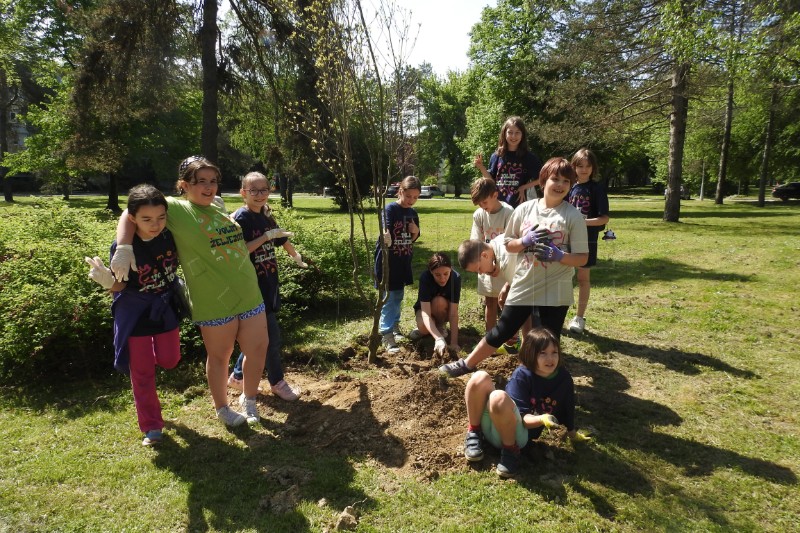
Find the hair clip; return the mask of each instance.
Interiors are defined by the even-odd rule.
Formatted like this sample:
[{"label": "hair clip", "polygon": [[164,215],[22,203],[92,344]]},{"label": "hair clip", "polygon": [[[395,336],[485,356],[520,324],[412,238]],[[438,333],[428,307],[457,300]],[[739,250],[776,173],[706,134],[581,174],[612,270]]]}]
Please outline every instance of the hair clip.
[{"label": "hair clip", "polygon": [[187,169],[189,165],[197,161],[204,160],[206,159],[202,156],[198,155],[193,155],[188,157],[182,161],[179,167],[179,174],[183,174]]}]

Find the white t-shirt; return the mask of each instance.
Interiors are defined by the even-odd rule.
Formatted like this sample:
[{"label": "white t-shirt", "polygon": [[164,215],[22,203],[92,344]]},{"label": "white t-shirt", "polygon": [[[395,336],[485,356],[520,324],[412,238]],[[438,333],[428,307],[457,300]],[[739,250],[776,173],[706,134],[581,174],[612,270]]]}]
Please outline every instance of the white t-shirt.
[{"label": "white t-shirt", "polygon": [[[560,306],[570,305],[574,302],[572,282],[575,268],[555,262],[542,262],[535,258],[532,249],[526,249],[519,253],[519,260],[506,303],[512,305]],[[565,201],[553,208],[546,208],[544,198],[525,202],[517,207],[507,225],[504,238],[506,243],[525,234],[529,228],[535,225],[550,230],[553,244],[566,253],[588,253],[588,242],[586,226],[582,213]]]},{"label": "white t-shirt", "polygon": [[[495,238],[503,235],[506,225],[514,210],[511,206],[504,202],[500,202],[500,209],[494,213],[489,213],[485,210],[481,208],[477,208],[473,214],[473,222],[470,236],[470,240],[480,240],[486,243],[490,243]],[[486,274],[478,274],[477,291],[480,296],[497,297],[505,282],[499,276],[494,278]]]}]

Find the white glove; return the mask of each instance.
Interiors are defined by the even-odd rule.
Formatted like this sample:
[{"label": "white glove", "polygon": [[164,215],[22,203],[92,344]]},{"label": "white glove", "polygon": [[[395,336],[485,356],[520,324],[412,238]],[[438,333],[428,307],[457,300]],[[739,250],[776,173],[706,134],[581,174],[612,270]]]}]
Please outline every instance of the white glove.
[{"label": "white glove", "polygon": [[130,270],[138,271],[136,263],[135,256],[131,245],[122,244],[124,245],[117,245],[114,255],[111,260],[110,267],[116,279],[120,281],[128,281],[128,274]]},{"label": "white glove", "polygon": [[390,233],[387,230],[383,235],[383,239],[386,246],[389,247],[392,245],[392,241]]},{"label": "white glove", "polygon": [[308,268],[308,264],[302,260],[302,256],[299,252],[295,254],[297,255],[291,256],[291,257],[300,268]]},{"label": "white glove", "polygon": [[224,199],[220,196],[216,194],[212,202],[212,203],[223,210],[223,211],[227,212]]},{"label": "white glove", "polygon": [[98,257],[90,258],[85,256],[85,261],[91,266],[88,277],[100,285],[107,290],[113,286],[116,280],[115,280],[111,270],[104,265],[102,260]]},{"label": "white glove", "polygon": [[541,415],[541,420],[544,426],[549,429],[560,425],[557,419],[554,415],[550,414]]},{"label": "white glove", "polygon": [[436,339],[434,347],[434,353],[442,356],[447,353],[447,344],[444,338]]},{"label": "white glove", "polygon": [[273,240],[278,238],[289,237],[294,236],[294,233],[288,231],[281,228],[276,228],[266,232],[267,240]]}]

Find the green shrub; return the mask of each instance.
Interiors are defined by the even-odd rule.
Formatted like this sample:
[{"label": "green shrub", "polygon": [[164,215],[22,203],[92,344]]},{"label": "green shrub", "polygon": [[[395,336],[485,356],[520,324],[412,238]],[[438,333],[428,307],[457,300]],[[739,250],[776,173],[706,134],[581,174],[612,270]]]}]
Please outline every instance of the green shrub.
[{"label": "green shrub", "polygon": [[52,200],[33,207],[13,206],[0,212],[0,382],[55,373],[68,374],[110,370],[113,355],[111,319],[109,311],[110,298],[87,278],[88,268],[83,259],[85,255],[99,255],[106,260],[113,228],[111,217],[102,211],[72,210],[59,201]]}]

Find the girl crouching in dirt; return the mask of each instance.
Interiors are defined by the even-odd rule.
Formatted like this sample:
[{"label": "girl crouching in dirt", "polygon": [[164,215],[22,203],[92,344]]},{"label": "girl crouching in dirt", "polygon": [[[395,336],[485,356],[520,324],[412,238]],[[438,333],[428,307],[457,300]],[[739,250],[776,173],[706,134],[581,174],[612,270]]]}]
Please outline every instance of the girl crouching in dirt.
[{"label": "girl crouching in dirt", "polygon": [[559,341],[551,331],[545,328],[535,328],[527,334],[518,357],[521,364],[515,369],[504,391],[495,389],[491,376],[484,371],[477,371],[466,384],[465,395],[469,425],[465,441],[464,454],[469,462],[480,461],[483,457],[484,439],[502,452],[496,470],[498,475],[505,478],[512,477],[518,472],[520,463],[520,449],[541,435],[543,429],[563,425],[567,428],[569,437],[574,441],[584,441],[589,439],[576,431],[574,423],[575,400],[573,378],[562,365]]}]

